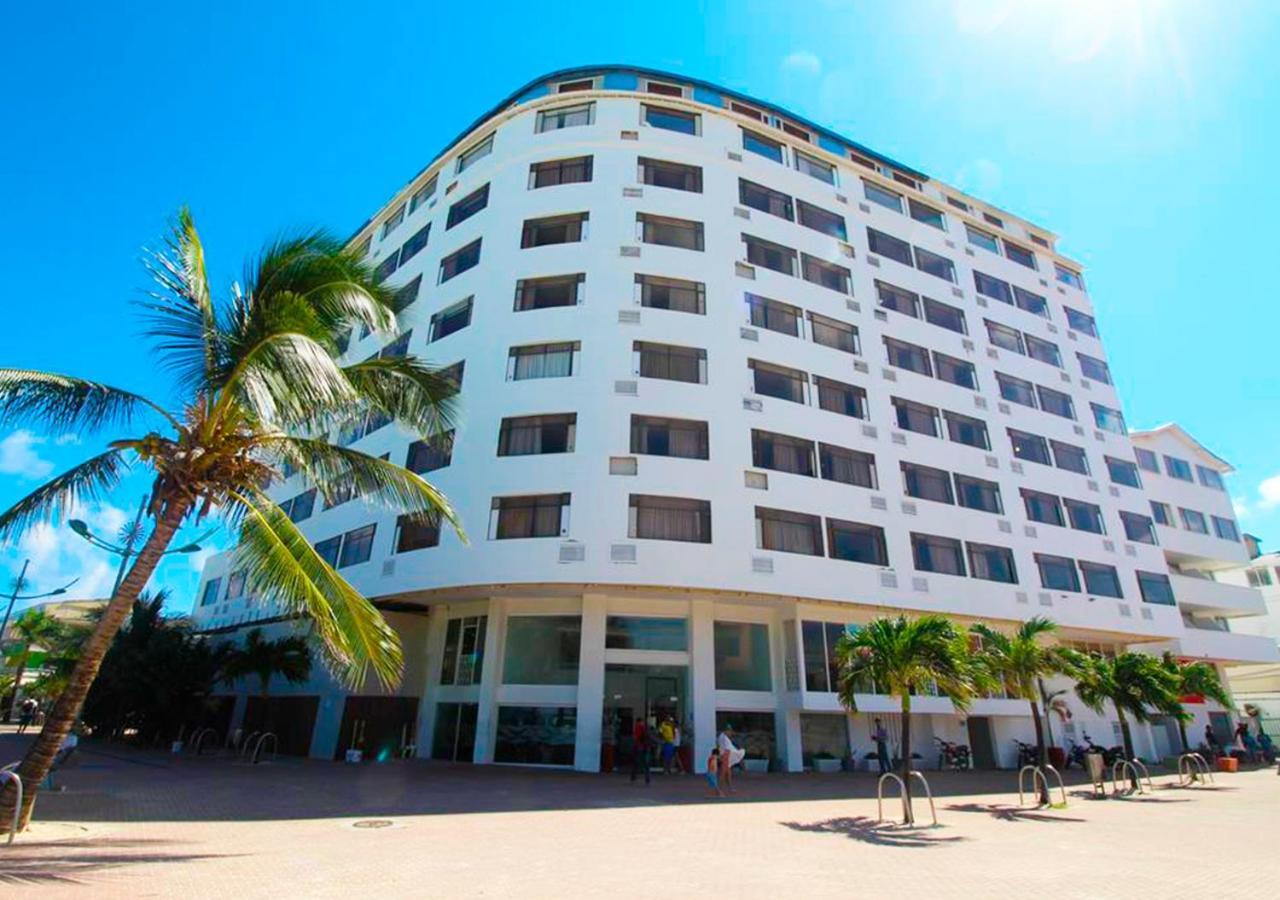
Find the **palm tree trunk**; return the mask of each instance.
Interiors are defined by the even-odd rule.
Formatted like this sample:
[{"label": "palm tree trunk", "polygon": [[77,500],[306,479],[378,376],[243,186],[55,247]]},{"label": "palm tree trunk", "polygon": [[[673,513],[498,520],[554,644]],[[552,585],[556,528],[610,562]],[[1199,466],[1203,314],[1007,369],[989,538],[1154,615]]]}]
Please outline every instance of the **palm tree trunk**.
[{"label": "palm tree trunk", "polygon": [[[1047,749],[1044,741],[1042,720],[1037,702],[1033,699],[1029,701],[1032,712],[1037,748],[1038,765],[1042,768],[1047,765]],[[1032,779],[1039,782],[1040,788],[1039,803],[1046,806],[1051,804],[1047,778],[1041,779]]]},{"label": "palm tree trunk", "polygon": [[1054,745],[1055,741],[1053,733],[1047,694],[1043,679],[1037,679],[1038,695],[1042,710],[1044,723],[1046,730],[1046,741],[1048,746]]},{"label": "palm tree trunk", "polygon": [[1183,749],[1183,753],[1188,753],[1192,752],[1189,742],[1189,738],[1186,725],[1186,721],[1179,716],[1178,723],[1180,737]]},{"label": "palm tree trunk", "polygon": [[[39,786],[49,773],[56,755],[78,716],[107,651],[137,598],[146,585],[190,507],[187,501],[175,498],[158,520],[128,574],[115,591],[93,633],[86,642],[65,689],[56,702],[36,740],[29,749],[17,771],[24,787],[23,800],[18,829],[23,831],[28,823]],[[8,832],[16,791],[7,783],[0,795],[0,833]]]},{"label": "palm tree trunk", "polygon": [[910,692],[909,688],[904,691],[902,699],[902,715],[901,756],[900,771],[903,784],[902,789],[904,812],[903,825],[914,825],[914,817],[912,801],[911,766],[910,722],[911,709]]},{"label": "palm tree trunk", "polygon": [[[1122,710],[1117,705],[1116,709],[1119,722],[1121,726],[1123,747],[1126,760],[1131,760],[1135,758],[1135,754],[1129,724]],[[1132,789],[1136,791],[1140,786],[1137,778],[1136,773],[1131,772],[1130,779]]]}]

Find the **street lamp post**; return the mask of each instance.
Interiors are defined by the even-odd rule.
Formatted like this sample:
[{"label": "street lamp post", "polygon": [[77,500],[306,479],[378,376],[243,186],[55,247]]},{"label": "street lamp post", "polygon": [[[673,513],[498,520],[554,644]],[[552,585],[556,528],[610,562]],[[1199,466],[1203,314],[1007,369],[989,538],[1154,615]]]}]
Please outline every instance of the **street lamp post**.
[{"label": "street lamp post", "polygon": [[[72,531],[95,547],[121,557],[112,591],[112,597],[116,593],[126,574],[130,560],[135,556],[135,547],[142,539],[143,534],[142,521],[149,498],[143,497],[134,520],[132,524],[121,529],[117,538],[121,544],[113,544],[93,533],[83,520],[71,519],[68,524]],[[212,535],[213,529],[198,537],[195,541],[179,547],[164,551],[161,555],[194,553],[202,549],[200,542]]]},{"label": "street lamp post", "polygon": [[[63,594],[80,579],[74,579],[63,586],[51,591],[37,594],[23,595],[19,593],[27,584],[26,576],[29,566],[30,560],[26,559],[19,575],[15,580],[13,589],[9,598],[4,616],[0,623],[0,643],[4,639],[14,606],[19,599],[26,600],[42,599]],[[11,701],[6,707],[3,720],[9,722],[12,711],[12,701],[21,685],[15,683],[10,697]]]}]

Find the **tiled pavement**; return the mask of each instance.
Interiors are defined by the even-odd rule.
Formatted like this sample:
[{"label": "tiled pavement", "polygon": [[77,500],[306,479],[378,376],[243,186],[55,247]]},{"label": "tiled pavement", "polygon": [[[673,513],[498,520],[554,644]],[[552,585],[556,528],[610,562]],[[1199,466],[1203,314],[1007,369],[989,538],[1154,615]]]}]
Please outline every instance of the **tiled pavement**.
[{"label": "tiled pavement", "polygon": [[[225,758],[176,757],[89,743],[78,765],[62,775],[65,792],[41,794],[34,830],[0,852],[0,897],[88,896],[196,897],[509,896],[528,898],[605,894],[619,898],[800,896],[1094,898],[1273,897],[1280,880],[1280,780],[1273,769],[1218,776],[1215,788],[1170,789],[1170,775],[1157,775],[1155,794],[1127,800],[1090,800],[1076,784],[1067,810],[1019,811],[1013,773],[932,774],[941,827],[910,830],[876,826],[873,777],[863,774],[746,776],[731,800],[707,800],[701,779],[677,776],[634,787],[625,777],[411,762],[377,766],[295,761],[248,767]],[[14,759],[22,749],[18,737],[0,732],[0,759]],[[384,827],[352,827],[367,819],[391,823]]]}]

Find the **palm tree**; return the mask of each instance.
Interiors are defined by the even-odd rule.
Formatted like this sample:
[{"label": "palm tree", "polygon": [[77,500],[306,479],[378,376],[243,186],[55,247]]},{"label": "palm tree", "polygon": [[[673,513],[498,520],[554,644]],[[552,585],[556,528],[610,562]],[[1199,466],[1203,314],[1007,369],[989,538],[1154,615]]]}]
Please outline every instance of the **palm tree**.
[{"label": "palm tree", "polygon": [[[1127,652],[1111,657],[1096,653],[1085,656],[1074,652],[1070,654],[1075,666],[1076,694],[1085,705],[1096,713],[1104,714],[1106,703],[1111,702],[1120,724],[1126,759],[1134,760],[1135,754],[1129,721],[1148,722],[1156,715],[1174,708],[1177,703],[1178,677],[1167,670],[1160,659],[1146,654]],[[1136,780],[1131,777],[1136,789]]]},{"label": "palm tree", "polygon": [[[981,640],[980,660],[991,676],[1003,684],[1014,698],[1028,701],[1031,710],[1036,738],[1038,765],[1047,765],[1046,741],[1039,701],[1042,695],[1042,679],[1073,671],[1072,659],[1058,648],[1041,644],[1041,638],[1052,634],[1057,628],[1056,623],[1044,617],[1034,617],[1022,623],[1011,636],[982,624],[971,625],[970,632]],[[1046,782],[1040,780],[1040,802],[1047,805],[1050,801]]]},{"label": "palm tree", "polygon": [[853,632],[846,632],[837,642],[835,652],[838,669],[838,695],[845,708],[856,711],[856,695],[877,688],[900,698],[903,720],[901,739],[901,776],[903,783],[904,824],[914,824],[910,777],[911,763],[910,723],[912,694],[927,685],[936,684],[939,695],[950,698],[956,709],[962,712],[985,682],[969,652],[965,637],[948,618],[929,614],[912,620],[900,615],[895,618],[878,618]]},{"label": "palm tree", "polygon": [[1188,695],[1199,695],[1214,701],[1228,710],[1233,708],[1232,699],[1222,684],[1218,671],[1212,664],[1200,661],[1181,662],[1172,653],[1166,652],[1163,657],[1163,666],[1177,678],[1175,692],[1179,702],[1167,711],[1177,719],[1184,754],[1191,751],[1186,723],[1193,717],[1183,707],[1182,699]]},{"label": "palm tree", "polygon": [[[331,443],[328,434],[355,420],[394,419],[428,440],[449,425],[456,386],[449,377],[413,357],[387,354],[344,366],[338,359],[353,326],[390,336],[397,329],[390,290],[378,284],[361,257],[321,230],[270,242],[224,298],[215,298],[207,279],[204,250],[190,213],[182,209],[163,248],[150,253],[146,264],[156,286],[144,302],[146,333],[155,343],[159,361],[173,378],[175,401],[170,407],[126,390],[61,374],[0,367],[0,426],[33,423],[55,433],[125,429],[101,452],[38,488],[0,516],[0,542],[34,524],[59,520],[78,504],[107,495],[131,461],[155,475],[148,513],[150,531],[89,639],[67,685],[18,771],[27,786],[21,822],[25,826],[36,791],[79,711],[115,634],[182,524],[214,513],[239,533],[234,565],[244,570],[249,591],[282,601],[292,614],[309,617],[326,663],[349,684],[361,683],[369,672],[384,686],[397,684],[403,669],[398,636],[375,607],[336,572],[266,493],[293,468],[315,484],[327,500],[354,492],[421,519],[461,526],[445,498],[422,478],[391,462]],[[3,794],[11,811],[13,791]]]},{"label": "palm tree", "polygon": [[233,647],[228,651],[222,670],[222,680],[228,684],[244,677],[254,676],[258,677],[261,699],[265,702],[269,694],[269,686],[272,676],[279,675],[290,683],[300,683],[307,680],[311,673],[311,658],[307,640],[299,635],[288,635],[274,640],[264,639],[262,628],[255,628],[248,632],[243,645]]},{"label": "palm tree", "polygon": [[33,649],[48,649],[62,629],[62,623],[46,611],[39,609],[28,609],[16,618],[11,627],[16,640],[15,644],[7,656],[6,663],[15,669],[13,693],[9,696],[3,720],[9,722]]}]

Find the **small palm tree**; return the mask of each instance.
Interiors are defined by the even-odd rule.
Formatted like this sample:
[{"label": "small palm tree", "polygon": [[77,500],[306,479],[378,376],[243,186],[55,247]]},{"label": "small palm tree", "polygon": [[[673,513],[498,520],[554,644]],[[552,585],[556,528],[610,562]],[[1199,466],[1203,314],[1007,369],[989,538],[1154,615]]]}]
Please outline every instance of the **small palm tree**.
[{"label": "small palm tree", "polygon": [[877,687],[900,699],[903,717],[900,772],[903,783],[904,824],[914,824],[911,797],[911,696],[918,690],[935,683],[939,694],[949,698],[958,711],[963,711],[986,682],[969,652],[966,638],[949,619],[933,614],[914,619],[903,616],[876,619],[852,633],[847,632],[837,641],[835,653],[838,669],[838,695],[845,708],[856,711],[856,695]]},{"label": "small palm tree", "polygon": [[1072,653],[1077,695],[1084,704],[1096,713],[1105,714],[1106,703],[1110,702],[1120,723],[1126,759],[1135,759],[1135,753],[1129,721],[1148,722],[1156,715],[1177,707],[1178,677],[1171,673],[1157,657],[1133,652],[1125,652],[1113,657],[1095,653],[1087,655]]},{"label": "small palm tree", "polygon": [[1212,664],[1201,661],[1180,661],[1171,653],[1166,652],[1163,657],[1163,665],[1177,679],[1175,692],[1178,699],[1177,705],[1166,710],[1177,719],[1184,754],[1191,751],[1186,723],[1193,717],[1183,707],[1182,699],[1188,695],[1199,695],[1214,701],[1226,709],[1234,707],[1232,699],[1222,684],[1218,671]]},{"label": "small palm tree", "polygon": [[306,681],[311,675],[311,657],[307,640],[299,635],[288,635],[274,640],[264,639],[262,629],[254,628],[248,632],[243,645],[234,646],[228,650],[222,670],[222,680],[228,684],[244,677],[257,676],[260,694],[264,704],[269,695],[269,688],[272,677],[277,675],[294,684]]},{"label": "small palm tree", "polygon": [[[215,513],[240,534],[234,564],[245,571],[249,591],[281,601],[292,614],[309,617],[327,665],[349,684],[361,683],[369,671],[385,686],[397,684],[403,668],[398,636],[368,599],[353,589],[315,549],[266,492],[292,468],[300,472],[330,500],[355,493],[417,518],[460,526],[446,499],[421,477],[393,463],[330,442],[328,435],[355,420],[393,419],[428,440],[449,425],[456,386],[445,374],[408,355],[386,354],[345,366],[338,360],[353,326],[390,336],[397,328],[390,291],[379,284],[361,257],[322,231],[270,242],[225,298],[216,299],[207,280],[204,249],[190,213],[182,209],[164,249],[151,254],[146,265],[157,286],[145,302],[146,330],[175,386],[172,407],[122,389],[61,374],[0,367],[0,427],[32,422],[54,433],[93,433],[109,427],[127,429],[101,452],[38,488],[0,515],[0,542],[15,537],[30,525],[58,520],[80,503],[99,499],[115,487],[128,464],[140,465],[154,473],[148,535],[88,640],[65,689],[18,771],[27,786],[20,823],[24,828],[37,790],[80,709],[117,631],[182,524]],[[0,794],[0,829],[7,826],[15,792]]]},{"label": "small palm tree", "polygon": [[56,640],[63,627],[62,623],[46,611],[39,609],[28,609],[16,618],[11,626],[14,640],[5,662],[15,670],[13,694],[9,696],[4,716],[5,723],[10,721],[17,695],[22,686],[23,679],[34,649],[48,649]]},{"label": "small palm tree", "polygon": [[[1056,631],[1056,623],[1044,617],[1034,617],[1022,623],[1011,636],[982,624],[971,625],[970,632],[981,640],[980,660],[990,675],[1003,684],[1014,698],[1028,701],[1031,710],[1036,738],[1038,765],[1047,765],[1046,743],[1040,705],[1042,693],[1042,679],[1073,671],[1072,659],[1059,648],[1045,645],[1040,640]],[[1046,782],[1040,781],[1040,802],[1046,805],[1050,800]]]}]

